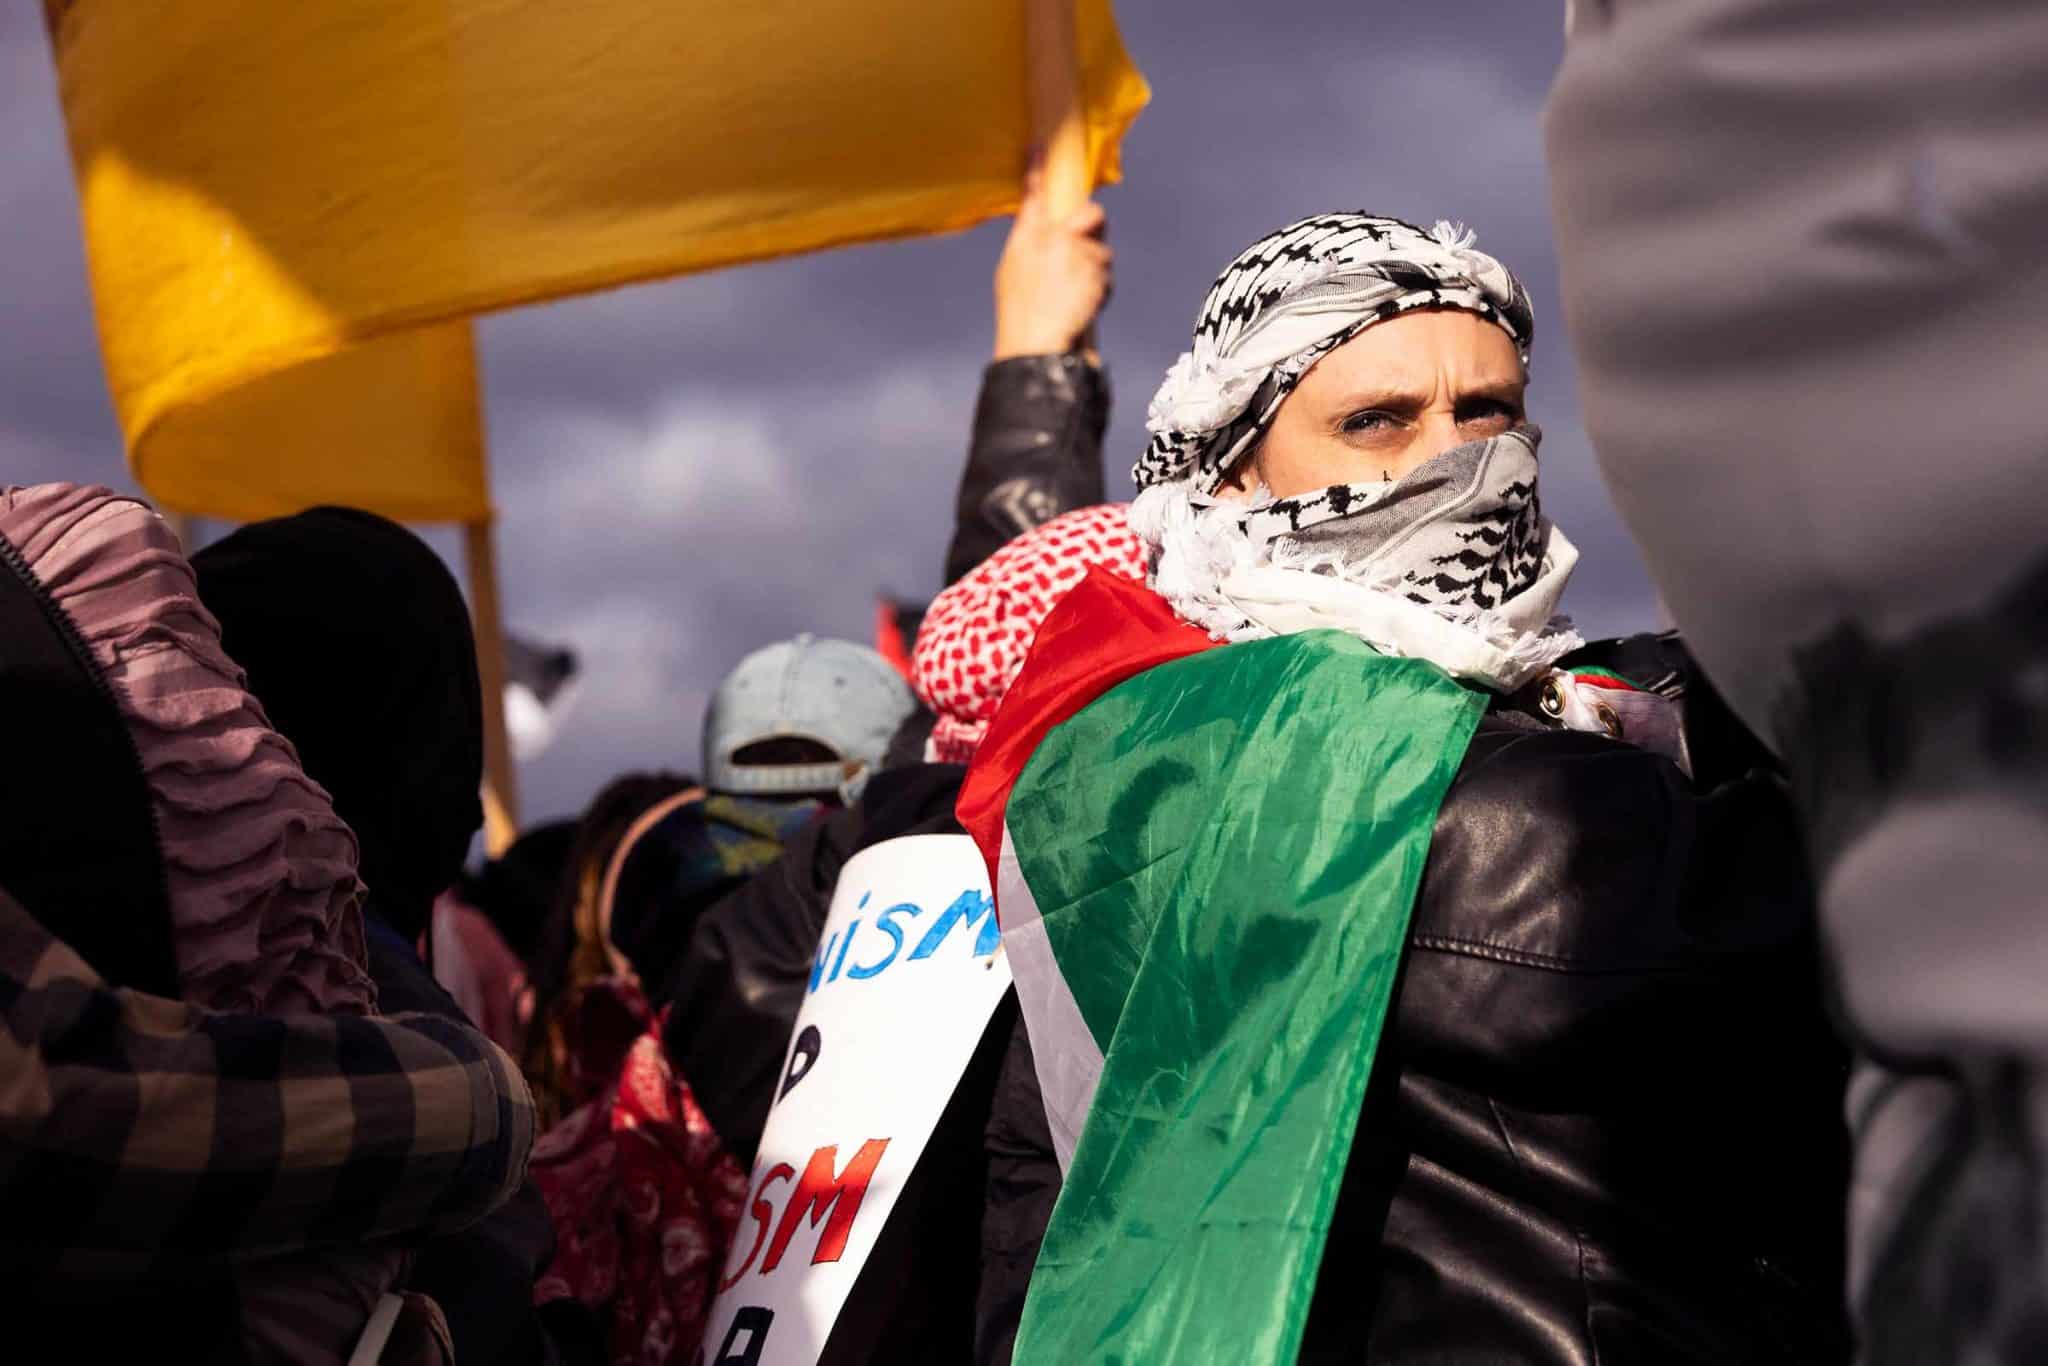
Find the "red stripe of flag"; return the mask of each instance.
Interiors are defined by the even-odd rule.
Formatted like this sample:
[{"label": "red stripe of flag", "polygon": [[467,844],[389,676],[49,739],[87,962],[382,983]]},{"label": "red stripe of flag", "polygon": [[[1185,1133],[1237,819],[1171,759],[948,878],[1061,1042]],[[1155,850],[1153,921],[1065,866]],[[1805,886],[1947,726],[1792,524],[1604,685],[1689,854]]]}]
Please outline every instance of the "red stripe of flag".
[{"label": "red stripe of flag", "polygon": [[1063,597],[1039,628],[1024,666],[1009,687],[972,762],[956,806],[956,815],[989,864],[991,887],[998,885],[997,873],[1007,801],[1016,781],[1046,735],[1117,684],[1143,671],[1214,647],[1219,642],[1175,616],[1168,602],[1143,585],[1092,565],[1084,579]]}]

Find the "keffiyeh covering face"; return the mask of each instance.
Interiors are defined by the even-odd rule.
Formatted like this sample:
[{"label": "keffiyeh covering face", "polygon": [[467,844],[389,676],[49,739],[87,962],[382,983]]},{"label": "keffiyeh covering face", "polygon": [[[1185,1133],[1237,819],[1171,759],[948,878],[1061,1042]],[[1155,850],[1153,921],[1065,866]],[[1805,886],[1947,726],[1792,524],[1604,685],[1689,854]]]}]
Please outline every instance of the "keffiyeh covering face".
[{"label": "keffiyeh covering face", "polygon": [[1494,610],[1536,588],[1544,573],[1546,547],[1553,533],[1542,515],[1537,490],[1539,429],[1528,425],[1517,431],[1445,450],[1398,480],[1364,484],[1344,484],[1252,506],[1241,522],[1252,543],[1272,545],[1276,557],[1388,588],[1415,603],[1432,608]]},{"label": "keffiyeh covering face", "polygon": [[1533,336],[1533,317],[1525,289],[1500,262],[1474,248],[1471,234],[1444,222],[1427,231],[1392,218],[1342,212],[1303,219],[1252,244],[1227,267],[1210,290],[1195,326],[1193,348],[1175,362],[1148,409],[1149,445],[1132,472],[1138,488],[1191,479],[1201,493],[1210,493],[1263,435],[1283,402],[1318,359],[1376,322],[1425,308],[1453,308],[1474,313],[1506,330],[1526,365]]},{"label": "keffiyeh covering face", "polygon": [[1577,559],[1576,549],[1542,516],[1536,488],[1538,429],[1526,427],[1443,451],[1399,479],[1383,483],[1337,485],[1293,498],[1242,504],[1218,501],[1181,482],[1142,491],[1131,510],[1132,526],[1156,552],[1151,584],[1183,617],[1227,641],[1247,640],[1323,628],[1344,630],[1390,655],[1428,659],[1458,678],[1505,692],[1518,688],[1583,642],[1554,612]]}]

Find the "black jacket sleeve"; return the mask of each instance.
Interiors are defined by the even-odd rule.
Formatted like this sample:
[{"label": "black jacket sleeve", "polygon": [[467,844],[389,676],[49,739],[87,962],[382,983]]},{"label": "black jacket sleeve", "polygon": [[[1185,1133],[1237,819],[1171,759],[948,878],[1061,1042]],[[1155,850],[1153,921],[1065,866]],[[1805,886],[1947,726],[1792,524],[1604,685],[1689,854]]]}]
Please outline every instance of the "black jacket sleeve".
[{"label": "black jacket sleeve", "polygon": [[751,1166],[774,1096],[777,1077],[807,985],[835,885],[846,860],[863,847],[898,835],[957,832],[952,810],[964,770],[957,765],[919,764],[875,775],[856,805],[810,825],[787,845],[782,858],[698,917],[678,964],[660,994],[671,1010],[663,1034],[664,1050],[741,1166]]},{"label": "black jacket sleeve", "polygon": [[857,806],[812,823],[789,842],[781,858],[700,916],[677,965],[662,991],[670,1010],[663,1032],[663,1047],[679,1075],[687,1080],[709,1120],[741,1166],[750,1168],[772,1102],[776,1078],[805,989],[839,870],[858,845],[864,820]]},{"label": "black jacket sleeve", "polygon": [[1018,357],[995,362],[985,369],[974,421],[971,445],[958,496],[955,529],[946,560],[945,583],[957,581],[1008,541],[1065,512],[1105,501],[1102,448],[1109,407],[1109,386],[1103,370],[1075,353]]}]

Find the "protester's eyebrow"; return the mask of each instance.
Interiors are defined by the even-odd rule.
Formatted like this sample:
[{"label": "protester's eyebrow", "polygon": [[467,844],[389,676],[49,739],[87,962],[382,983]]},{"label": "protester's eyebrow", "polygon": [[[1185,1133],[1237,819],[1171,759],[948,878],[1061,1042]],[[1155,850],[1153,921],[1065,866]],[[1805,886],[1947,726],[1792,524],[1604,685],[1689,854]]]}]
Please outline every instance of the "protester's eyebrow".
[{"label": "protester's eyebrow", "polygon": [[1462,403],[1478,400],[1492,400],[1511,407],[1521,407],[1526,398],[1526,384],[1522,379],[1516,378],[1479,383],[1459,391],[1456,401]]},{"label": "protester's eyebrow", "polygon": [[1413,410],[1427,406],[1428,394],[1415,390],[1407,390],[1391,387],[1354,391],[1342,398],[1338,406],[1349,412],[1358,412],[1379,408],[1394,410]]}]

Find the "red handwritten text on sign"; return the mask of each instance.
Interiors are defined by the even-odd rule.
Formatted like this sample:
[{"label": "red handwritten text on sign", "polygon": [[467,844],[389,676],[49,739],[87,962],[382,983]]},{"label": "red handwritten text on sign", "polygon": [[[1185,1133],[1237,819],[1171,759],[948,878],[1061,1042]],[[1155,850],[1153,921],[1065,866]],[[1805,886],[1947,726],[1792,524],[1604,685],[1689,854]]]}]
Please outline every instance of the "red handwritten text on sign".
[{"label": "red handwritten text on sign", "polygon": [[814,1151],[789,1197],[778,1223],[771,1188],[798,1176],[791,1164],[779,1162],[761,1176],[748,1214],[756,1226],[745,1256],[720,1283],[721,1292],[729,1289],[751,1270],[766,1240],[768,1253],[760,1260],[759,1275],[772,1274],[781,1263],[802,1219],[807,1213],[811,1227],[825,1224],[810,1261],[814,1265],[837,1262],[843,1253],[872,1176],[890,1142],[886,1137],[867,1140],[836,1175],[837,1145],[827,1145]]}]

